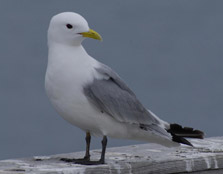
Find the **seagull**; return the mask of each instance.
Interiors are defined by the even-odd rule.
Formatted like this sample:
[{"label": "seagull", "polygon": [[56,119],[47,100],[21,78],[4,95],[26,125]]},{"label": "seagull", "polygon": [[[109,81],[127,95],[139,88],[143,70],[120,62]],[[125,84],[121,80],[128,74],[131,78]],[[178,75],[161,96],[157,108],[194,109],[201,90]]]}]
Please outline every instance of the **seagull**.
[{"label": "seagull", "polygon": [[[133,92],[120,77],[120,76],[109,67],[90,56],[83,47],[82,43],[85,38],[91,38],[102,41],[102,37],[95,31],[89,28],[88,23],[81,15],[73,12],[63,12],[52,17],[48,30],[48,61],[45,79],[45,89],[48,97],[53,106],[60,116],[73,125],[83,130],[86,134],[86,150],[84,158],[78,159],[61,158],[62,162],[63,161],[86,165],[105,164],[105,155],[107,143],[107,137],[123,139],[130,139],[155,143],[168,147],[175,147],[181,144],[192,145],[186,138],[203,138],[204,132],[188,127],[183,127],[176,123],[172,124],[162,120],[148,109],[144,107]],[[90,147],[91,135],[103,137],[102,142],[102,147],[101,158],[97,161],[90,160]]]}]

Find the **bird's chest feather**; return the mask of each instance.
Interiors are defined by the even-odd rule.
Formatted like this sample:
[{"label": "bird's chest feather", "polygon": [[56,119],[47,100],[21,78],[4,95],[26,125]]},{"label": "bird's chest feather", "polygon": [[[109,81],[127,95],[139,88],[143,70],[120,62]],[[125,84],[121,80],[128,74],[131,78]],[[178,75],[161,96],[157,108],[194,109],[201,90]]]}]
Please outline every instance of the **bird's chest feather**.
[{"label": "bird's chest feather", "polygon": [[46,90],[48,97],[49,97],[51,102],[54,106],[57,111],[62,114],[69,115],[69,113],[75,113],[77,114],[74,115],[79,115],[82,113],[76,113],[77,112],[84,112],[84,106],[89,103],[88,102],[86,98],[83,94],[83,89],[84,85],[91,82],[93,78],[92,78],[94,74],[94,68],[87,63],[82,62],[80,63],[77,61],[72,61],[68,62],[61,62],[56,64],[52,64],[48,66],[46,74],[45,85]]},{"label": "bird's chest feather", "polygon": [[73,124],[83,129],[87,128],[90,130],[96,130],[97,124],[93,124],[88,120],[97,120],[98,112],[89,102],[83,92],[84,86],[92,82],[94,78],[100,78],[94,68],[98,66],[98,62],[89,56],[82,52],[79,55],[83,56],[77,57],[73,57],[73,55],[78,55],[76,52],[65,56],[61,53],[72,50],[57,49],[52,50],[54,51],[49,50],[49,54],[47,70],[45,78],[45,86],[46,92],[52,104],[56,110],[64,119]]}]

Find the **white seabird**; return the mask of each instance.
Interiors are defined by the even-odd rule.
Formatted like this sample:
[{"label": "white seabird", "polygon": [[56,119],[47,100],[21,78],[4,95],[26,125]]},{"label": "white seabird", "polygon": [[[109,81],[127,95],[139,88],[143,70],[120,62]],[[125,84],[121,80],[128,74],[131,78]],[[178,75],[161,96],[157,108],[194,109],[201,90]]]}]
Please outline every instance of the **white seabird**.
[{"label": "white seabird", "polygon": [[[86,132],[86,153],[84,159],[62,159],[65,161],[83,164],[103,164],[104,160],[107,141],[107,137],[138,140],[161,144],[168,147],[178,146],[180,142],[191,146],[191,143],[182,137],[203,138],[203,132],[189,128],[183,128],[179,125],[175,124],[170,124],[160,119],[142,105],[135,95],[116,73],[112,69],[96,60],[87,53],[81,44],[83,40],[87,37],[99,40],[102,39],[100,35],[89,27],[87,22],[83,17],[76,13],[70,12],[65,12],[54,16],[51,20],[48,31],[48,62],[45,80],[45,86],[46,92],[52,104],[58,113],[66,120]],[[90,147],[91,134],[98,135],[103,137],[102,144],[102,152],[100,161],[90,161],[90,155],[89,151]]]}]

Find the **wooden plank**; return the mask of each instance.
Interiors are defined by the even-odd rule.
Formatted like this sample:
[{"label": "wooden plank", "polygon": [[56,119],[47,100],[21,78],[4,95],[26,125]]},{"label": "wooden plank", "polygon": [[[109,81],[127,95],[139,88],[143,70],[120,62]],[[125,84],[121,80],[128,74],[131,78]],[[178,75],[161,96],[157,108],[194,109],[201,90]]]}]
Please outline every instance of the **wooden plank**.
[{"label": "wooden plank", "polygon": [[[42,156],[30,158],[4,160],[0,161],[0,174],[15,173],[22,173],[26,174],[30,173],[41,174],[52,173],[56,174],[69,173],[79,173],[88,174],[92,173],[103,174],[114,174],[118,173],[123,174],[123,173],[134,174],[134,173],[141,174],[166,174],[177,173],[210,174],[218,174],[223,173],[223,137],[217,137],[213,138],[208,138],[204,140],[191,140],[194,146],[194,147],[183,146],[175,148],[167,148],[154,144],[148,144],[136,145],[112,148],[108,148],[106,155],[106,164],[97,166],[87,166],[68,163],[58,160],[61,158],[76,158],[81,157],[85,154],[81,152],[65,154],[61,154],[49,156]],[[99,159],[100,155],[100,150],[92,150],[91,155],[92,159]]]}]

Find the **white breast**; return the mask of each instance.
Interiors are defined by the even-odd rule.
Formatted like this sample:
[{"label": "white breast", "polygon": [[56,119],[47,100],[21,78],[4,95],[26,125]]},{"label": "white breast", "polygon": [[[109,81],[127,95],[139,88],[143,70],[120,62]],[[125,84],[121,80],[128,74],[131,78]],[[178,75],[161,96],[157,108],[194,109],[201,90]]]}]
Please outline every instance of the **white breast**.
[{"label": "white breast", "polygon": [[[58,47],[56,46],[49,49],[49,57],[47,70],[45,80],[45,84],[46,92],[51,102],[55,108],[58,113],[66,120],[75,125],[85,130],[88,129],[96,129],[97,124],[92,124],[92,119],[95,120],[97,115],[100,114],[97,109],[90,105],[88,100],[83,94],[83,85],[92,81],[95,75],[95,71],[94,67],[97,66],[97,61],[93,59],[88,55],[86,54],[85,50],[81,47],[75,50],[75,48],[69,49],[71,48]],[[88,123],[91,119],[90,124]],[[65,53],[69,52],[69,54]]]}]

